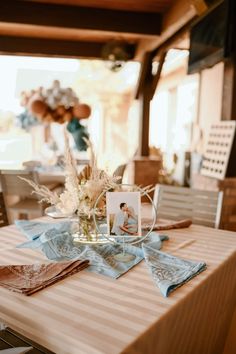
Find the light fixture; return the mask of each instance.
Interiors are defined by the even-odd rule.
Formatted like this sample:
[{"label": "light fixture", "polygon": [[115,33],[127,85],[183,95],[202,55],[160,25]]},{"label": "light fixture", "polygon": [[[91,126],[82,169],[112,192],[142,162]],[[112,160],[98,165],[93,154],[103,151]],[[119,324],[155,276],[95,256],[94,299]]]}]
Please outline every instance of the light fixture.
[{"label": "light fixture", "polygon": [[126,62],[133,57],[134,47],[126,42],[125,42],[121,40],[113,40],[108,42],[103,46],[101,55],[104,61],[105,59],[107,67],[108,67],[111,71],[116,72],[122,69],[125,63]]}]

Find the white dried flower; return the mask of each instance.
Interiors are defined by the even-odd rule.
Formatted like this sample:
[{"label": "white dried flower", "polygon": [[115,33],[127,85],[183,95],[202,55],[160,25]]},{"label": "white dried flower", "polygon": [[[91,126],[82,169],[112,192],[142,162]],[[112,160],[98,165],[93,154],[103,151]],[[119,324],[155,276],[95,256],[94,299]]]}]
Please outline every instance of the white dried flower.
[{"label": "white dried flower", "polygon": [[116,188],[119,177],[111,177],[104,171],[100,170],[97,166],[97,160],[91,143],[88,139],[86,141],[91,153],[89,175],[84,179],[79,178],[77,173],[76,164],[69,147],[68,133],[64,130],[65,146],[65,190],[59,196],[56,194],[51,192],[44,186],[37,186],[33,181],[25,180],[34,188],[34,192],[43,197],[42,200],[48,202],[53,205],[62,213],[68,215],[72,215],[76,213],[79,215],[85,215],[89,217],[93,214],[93,210],[100,195],[104,192]]},{"label": "white dried flower", "polygon": [[72,215],[76,212],[77,208],[77,202],[75,198],[73,198],[73,197],[69,191],[65,191],[60,195],[59,200],[60,201],[56,203],[56,208],[64,214]]}]

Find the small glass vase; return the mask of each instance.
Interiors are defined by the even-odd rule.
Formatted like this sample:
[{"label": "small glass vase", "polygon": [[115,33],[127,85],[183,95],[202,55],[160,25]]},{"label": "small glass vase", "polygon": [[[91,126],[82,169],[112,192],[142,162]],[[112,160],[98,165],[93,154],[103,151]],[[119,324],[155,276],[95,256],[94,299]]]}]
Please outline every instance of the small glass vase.
[{"label": "small glass vase", "polygon": [[94,244],[105,243],[109,242],[102,234],[98,233],[93,216],[82,215],[78,215],[77,219],[74,223],[74,229],[73,238],[74,242],[84,243],[89,244]]}]

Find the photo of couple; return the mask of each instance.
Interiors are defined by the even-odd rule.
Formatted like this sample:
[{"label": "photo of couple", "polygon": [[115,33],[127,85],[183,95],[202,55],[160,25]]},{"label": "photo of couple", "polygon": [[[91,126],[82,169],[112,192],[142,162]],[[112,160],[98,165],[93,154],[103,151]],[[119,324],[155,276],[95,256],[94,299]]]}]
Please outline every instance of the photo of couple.
[{"label": "photo of couple", "polygon": [[140,192],[108,192],[107,195],[107,210],[108,230],[108,234],[112,235],[121,236],[141,236],[141,230],[140,207]]}]

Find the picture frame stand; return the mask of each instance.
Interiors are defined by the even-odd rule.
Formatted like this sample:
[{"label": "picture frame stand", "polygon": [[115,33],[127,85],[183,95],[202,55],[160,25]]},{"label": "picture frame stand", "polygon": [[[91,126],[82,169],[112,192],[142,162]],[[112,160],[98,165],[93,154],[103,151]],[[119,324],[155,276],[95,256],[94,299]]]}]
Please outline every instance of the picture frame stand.
[{"label": "picture frame stand", "polygon": [[135,259],[135,255],[129,254],[131,253],[126,253],[125,250],[125,238],[123,235],[122,242],[122,252],[115,255],[112,257],[117,261],[127,263],[133,261]]},{"label": "picture frame stand", "polygon": [[[111,235],[107,232],[101,229],[101,224],[100,226],[96,219],[96,215],[95,211],[97,210],[99,203],[109,190],[102,192],[95,203],[93,216],[95,225],[98,233],[105,237],[107,240],[115,245],[121,246],[121,252],[112,255],[115,261],[125,263],[132,262],[136,257],[135,255],[127,252],[125,248],[127,244],[130,245],[141,244],[151,233],[154,227],[157,217],[157,213],[155,205],[152,199],[146,190],[136,185],[128,184],[120,184],[118,190],[112,190],[112,192],[140,192],[141,197],[146,196],[149,201],[152,208],[152,221],[150,225],[144,229],[145,233],[138,237],[134,237],[134,241],[130,241],[130,236],[127,240],[127,235],[123,235],[115,236]],[[122,237],[122,241],[116,240],[116,237]],[[119,249],[120,251],[120,246]]]}]

